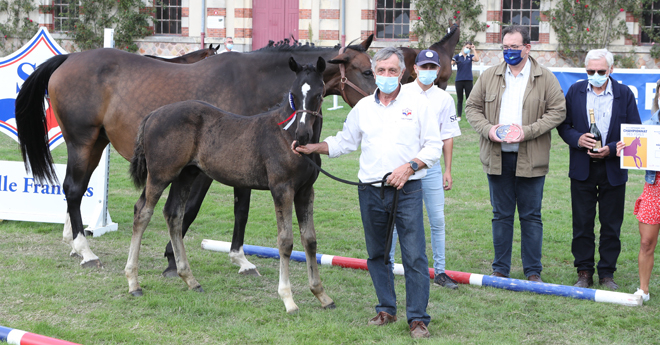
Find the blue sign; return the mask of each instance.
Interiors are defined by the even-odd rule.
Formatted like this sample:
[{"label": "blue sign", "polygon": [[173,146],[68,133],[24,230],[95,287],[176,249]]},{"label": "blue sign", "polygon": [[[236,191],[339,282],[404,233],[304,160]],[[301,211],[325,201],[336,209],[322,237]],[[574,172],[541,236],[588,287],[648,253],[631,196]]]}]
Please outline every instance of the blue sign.
[{"label": "blue sign", "polygon": [[[615,67],[612,74],[612,78],[629,87],[634,94],[636,99],[639,113],[642,122],[651,118],[651,114],[652,103],[656,90],[657,81],[660,79],[660,69],[619,69]],[[586,71],[581,68],[549,68],[556,76],[565,94],[567,93],[571,85],[579,81],[587,78]]]}]

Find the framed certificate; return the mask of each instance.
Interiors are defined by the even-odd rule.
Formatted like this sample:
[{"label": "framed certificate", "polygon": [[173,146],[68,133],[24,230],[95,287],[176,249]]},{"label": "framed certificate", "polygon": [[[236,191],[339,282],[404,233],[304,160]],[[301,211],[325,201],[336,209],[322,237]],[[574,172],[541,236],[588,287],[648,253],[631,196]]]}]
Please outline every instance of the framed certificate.
[{"label": "framed certificate", "polygon": [[656,171],[660,170],[660,126],[654,125],[639,125],[621,124],[621,139],[626,145],[620,157],[620,167],[623,169],[652,170]]}]

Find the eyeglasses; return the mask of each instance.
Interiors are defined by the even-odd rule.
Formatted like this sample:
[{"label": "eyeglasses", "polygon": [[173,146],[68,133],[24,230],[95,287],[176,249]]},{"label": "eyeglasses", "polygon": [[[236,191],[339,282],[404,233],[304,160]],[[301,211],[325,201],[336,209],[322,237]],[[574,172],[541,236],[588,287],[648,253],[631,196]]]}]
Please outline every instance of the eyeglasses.
[{"label": "eyeglasses", "polygon": [[516,45],[506,46],[504,45],[500,47],[502,48],[500,49],[505,50],[517,50],[521,49],[525,47],[525,45]]},{"label": "eyeglasses", "polygon": [[595,71],[596,72],[601,76],[602,76],[606,75],[607,71],[608,70],[586,70],[587,74],[590,76],[594,75]]}]

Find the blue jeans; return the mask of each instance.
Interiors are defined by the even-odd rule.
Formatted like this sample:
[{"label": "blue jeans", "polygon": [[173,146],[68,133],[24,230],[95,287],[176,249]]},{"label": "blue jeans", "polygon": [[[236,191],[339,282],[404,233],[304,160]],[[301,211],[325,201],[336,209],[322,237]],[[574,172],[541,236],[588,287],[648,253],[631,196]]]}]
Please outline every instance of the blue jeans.
[{"label": "blue jeans", "polygon": [[[428,170],[426,176],[421,179],[422,183],[423,195],[424,204],[426,208],[430,226],[433,257],[434,262],[433,265],[436,276],[437,275],[445,272],[445,228],[444,205],[444,184],[442,170],[440,163],[438,163]],[[390,259],[393,263],[396,245],[398,235],[395,228],[390,255]]]},{"label": "blue jeans", "polygon": [[545,176],[529,178],[516,176],[517,153],[502,152],[502,175],[488,175],[491,203],[493,208],[492,231],[495,255],[492,265],[493,272],[498,272],[508,277],[510,270],[512,245],[514,228],[514,216],[517,205],[521,229],[521,255],[524,273],[526,277],[533,275],[540,275],[542,268],[541,260],[542,254],[543,226],[541,218],[541,211],[543,191]]},{"label": "blue jeans", "polygon": [[[399,191],[398,207],[396,211],[395,223],[399,231],[399,236],[406,283],[406,310],[407,320],[409,324],[413,321],[423,321],[427,326],[430,321],[430,317],[426,311],[429,297],[430,281],[423,223],[422,194],[422,185],[420,180],[410,181]],[[382,188],[370,186],[359,186],[358,190],[361,214],[365,235],[365,239],[368,256],[367,264],[379,303],[376,307],[376,313],[383,311],[395,316],[397,312],[394,284],[394,277],[391,264],[386,265],[384,260],[389,251],[387,247],[387,221],[392,209],[392,205],[395,189],[387,186],[382,200],[380,194]]]}]

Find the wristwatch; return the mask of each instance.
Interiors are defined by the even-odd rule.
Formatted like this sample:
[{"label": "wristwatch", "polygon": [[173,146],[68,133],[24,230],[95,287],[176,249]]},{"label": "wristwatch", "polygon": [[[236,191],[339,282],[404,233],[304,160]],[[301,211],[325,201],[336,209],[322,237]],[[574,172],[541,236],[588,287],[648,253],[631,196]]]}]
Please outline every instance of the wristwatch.
[{"label": "wristwatch", "polygon": [[411,167],[413,170],[413,174],[419,170],[419,165],[415,161],[411,160],[409,163]]}]

